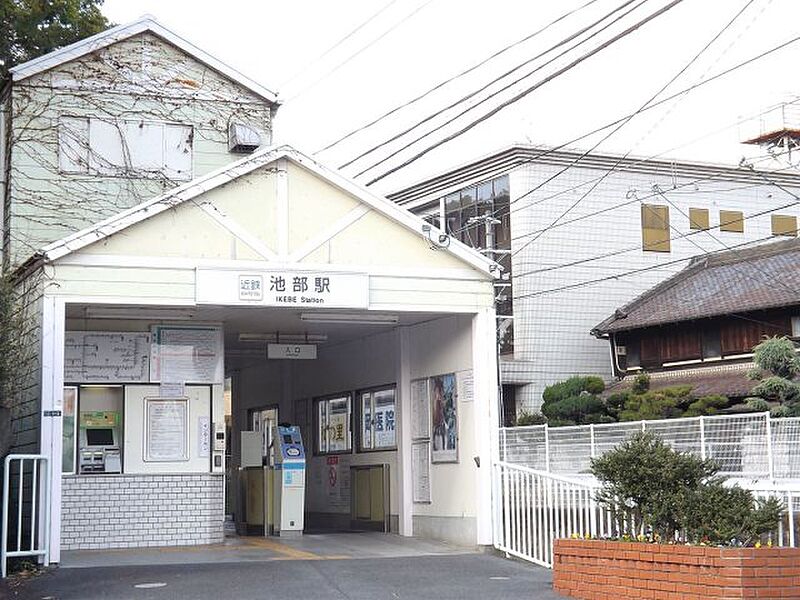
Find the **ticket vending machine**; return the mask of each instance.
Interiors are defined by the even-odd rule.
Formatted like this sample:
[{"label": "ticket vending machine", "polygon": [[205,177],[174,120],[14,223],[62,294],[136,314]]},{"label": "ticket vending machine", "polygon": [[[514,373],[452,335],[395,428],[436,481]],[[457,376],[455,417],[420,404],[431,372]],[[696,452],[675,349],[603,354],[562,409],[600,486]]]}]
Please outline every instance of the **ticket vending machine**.
[{"label": "ticket vending machine", "polygon": [[304,514],[306,459],[299,426],[277,425],[273,436],[274,480],[273,488],[274,534],[285,537],[302,535],[304,524]]}]

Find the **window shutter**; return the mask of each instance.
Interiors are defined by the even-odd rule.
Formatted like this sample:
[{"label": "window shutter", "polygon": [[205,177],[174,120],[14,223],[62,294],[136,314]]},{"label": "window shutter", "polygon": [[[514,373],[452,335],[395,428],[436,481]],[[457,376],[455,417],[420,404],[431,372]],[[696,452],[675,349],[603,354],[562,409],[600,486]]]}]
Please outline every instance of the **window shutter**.
[{"label": "window shutter", "polygon": [[732,211],[720,210],[720,231],[729,232],[744,233],[744,228],[743,213],[740,211]]},{"label": "window shutter", "polygon": [[778,236],[782,236],[797,237],[797,217],[786,215],[772,215],[771,219],[772,221],[772,234]]},{"label": "window shutter", "polygon": [[670,252],[669,207],[660,205],[641,204],[641,211],[642,235],[643,250],[655,252]]},{"label": "window shutter", "polygon": [[689,211],[690,228],[693,230],[704,230],[709,229],[709,213],[708,209],[694,208],[690,208]]}]

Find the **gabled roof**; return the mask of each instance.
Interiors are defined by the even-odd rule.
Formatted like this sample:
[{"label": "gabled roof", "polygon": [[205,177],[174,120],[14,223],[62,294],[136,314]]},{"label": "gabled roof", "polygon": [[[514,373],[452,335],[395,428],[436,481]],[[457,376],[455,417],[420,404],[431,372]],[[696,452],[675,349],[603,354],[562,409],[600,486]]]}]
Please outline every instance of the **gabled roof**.
[{"label": "gabled roof", "polygon": [[[337,172],[326,168],[310,157],[287,145],[262,148],[243,159],[172,189],[168,192],[46,246],[36,255],[42,259],[52,262],[147,219],[258,169],[279,159],[288,159],[312,172],[329,183],[350,194],[374,210],[418,235],[423,235],[424,221],[407,210],[353,182]],[[471,248],[455,239],[451,239],[449,245],[441,251],[449,252],[476,269],[492,277],[499,277],[502,268],[498,264]]]},{"label": "gabled roof", "polygon": [[599,335],[691,320],[800,304],[800,239],[795,238],[741,249],[728,250],[697,257],[682,271],[652,288],[610,316],[592,330],[592,334]]},{"label": "gabled roof", "polygon": [[150,32],[177,47],[199,61],[271,103],[279,104],[277,94],[264,87],[196,46],[190,42],[162,25],[150,15],[145,15],[131,23],[117,26],[16,66],[10,69],[13,81],[19,81],[50,69],[143,32]]}]

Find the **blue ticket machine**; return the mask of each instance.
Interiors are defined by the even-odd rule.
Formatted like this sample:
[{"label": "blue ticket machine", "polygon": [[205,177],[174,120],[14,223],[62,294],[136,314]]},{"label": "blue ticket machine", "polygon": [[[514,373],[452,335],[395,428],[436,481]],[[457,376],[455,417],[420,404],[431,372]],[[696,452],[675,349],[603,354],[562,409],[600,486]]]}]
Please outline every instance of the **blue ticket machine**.
[{"label": "blue ticket machine", "polygon": [[276,425],[273,439],[274,467],[274,483],[273,487],[274,497],[273,507],[274,513],[274,531],[277,536],[297,536],[302,535],[304,524],[304,511],[306,460],[299,426]]}]

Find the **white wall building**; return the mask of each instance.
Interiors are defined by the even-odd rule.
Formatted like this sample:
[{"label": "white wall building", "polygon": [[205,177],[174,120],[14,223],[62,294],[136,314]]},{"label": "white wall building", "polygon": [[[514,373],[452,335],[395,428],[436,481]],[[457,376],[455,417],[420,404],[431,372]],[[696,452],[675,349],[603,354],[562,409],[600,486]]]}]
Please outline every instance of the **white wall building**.
[{"label": "white wall building", "polygon": [[[61,550],[221,542],[226,511],[234,514],[242,532],[254,523],[268,533],[269,520],[251,514],[260,501],[239,466],[252,465],[254,435],[257,472],[272,451],[260,442],[266,425],[287,422],[300,426],[307,451],[305,521],[312,527],[370,526],[472,546],[492,544],[490,466],[495,455],[498,395],[493,288],[499,269],[494,262],[458,241],[443,249],[434,246],[422,220],[384,198],[378,197],[288,146],[266,146],[237,161],[230,140],[240,122],[267,137],[276,98],[147,18],[17,67],[4,99],[5,149],[6,263],[13,272],[29,325],[17,392],[10,408],[10,451],[45,454],[50,466],[48,515],[52,561],[58,562]],[[37,147],[10,132],[26,132],[16,104],[31,77],[46,82],[33,88],[52,97],[41,123],[44,163],[30,164]],[[86,103],[107,93],[123,108],[95,123]],[[268,342],[300,344],[307,361],[268,357]],[[176,118],[180,135],[173,149],[165,124],[154,117],[166,110]],[[87,137],[61,136],[65,117],[79,120]],[[184,90],[178,95],[144,93],[159,84]],[[188,177],[166,155],[178,148]],[[153,54],[173,57],[157,63],[171,72],[150,68]],[[95,145],[96,128],[106,132],[117,132]],[[161,162],[145,162],[155,147]],[[28,194],[48,200],[40,207]]]},{"label": "white wall building", "polygon": [[[522,408],[537,410],[545,386],[573,375],[612,375],[608,344],[592,337],[589,330],[615,310],[685,266],[689,258],[699,254],[773,239],[773,235],[797,235],[797,220],[800,213],[800,177],[796,170],[756,171],[748,168],[595,155],[516,145],[388,196],[437,226],[444,220],[451,235],[479,248],[487,248],[485,232],[467,224],[468,219],[491,213],[499,222],[494,225],[496,254],[487,253],[511,269],[512,300],[501,301],[508,288],[498,288],[498,330],[504,331],[503,316],[513,313],[513,338],[501,335],[501,380],[507,412]],[[487,190],[504,190],[492,203]]]}]

